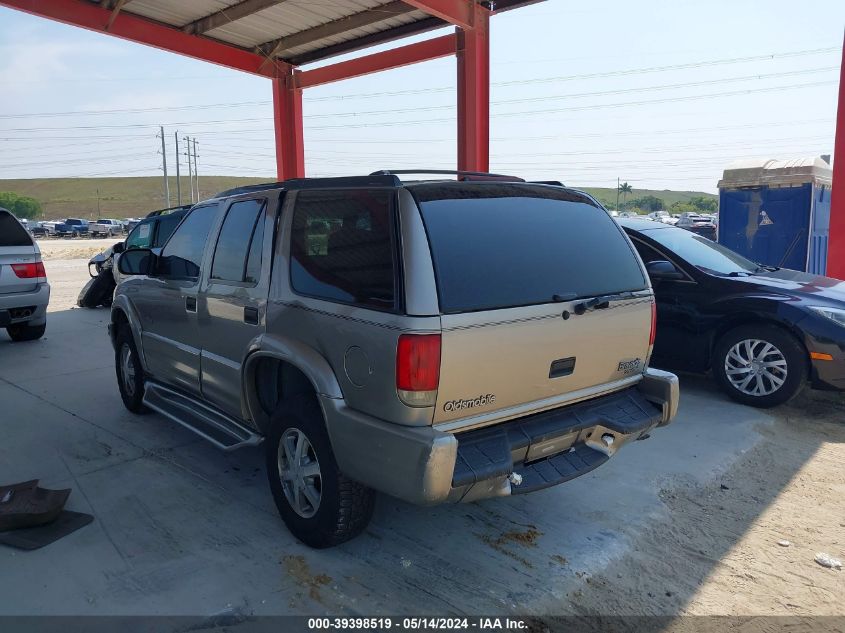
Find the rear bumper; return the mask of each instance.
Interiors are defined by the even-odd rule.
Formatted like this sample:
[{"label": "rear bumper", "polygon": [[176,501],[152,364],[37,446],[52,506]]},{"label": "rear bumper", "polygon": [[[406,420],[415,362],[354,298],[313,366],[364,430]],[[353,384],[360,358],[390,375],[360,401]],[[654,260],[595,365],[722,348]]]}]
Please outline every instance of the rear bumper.
[{"label": "rear bumper", "polygon": [[670,423],[678,408],[678,380],[672,373],[648,369],[639,385],[591,400],[459,434],[444,433],[433,427],[406,427],[378,420],[349,409],[342,400],[327,398],[321,400],[338,466],[346,475],[380,491],[413,503],[428,504],[465,501],[530,492],[564,482],[591,471],[606,461],[627,442],[644,437],[651,429]]},{"label": "rear bumper", "polygon": [[[39,285],[35,291],[29,292],[0,295],[0,327],[21,323],[27,323],[33,325],[40,325],[46,322],[46,311],[49,300],[50,292],[50,285],[46,283]],[[25,315],[19,312],[23,309],[31,312]]]}]

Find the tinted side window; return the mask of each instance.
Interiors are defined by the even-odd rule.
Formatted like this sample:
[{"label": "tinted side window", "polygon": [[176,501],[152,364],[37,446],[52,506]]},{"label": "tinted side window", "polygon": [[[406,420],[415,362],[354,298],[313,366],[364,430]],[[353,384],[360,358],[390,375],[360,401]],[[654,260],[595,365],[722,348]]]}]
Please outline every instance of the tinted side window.
[{"label": "tinted side window", "polygon": [[302,294],[379,309],[391,310],[396,308],[396,256],[391,190],[342,190],[338,191],[302,191],[298,195],[294,213],[291,240],[291,281],[293,289]]},{"label": "tinted side window", "polygon": [[21,226],[18,222],[11,214],[4,212],[0,212],[0,246],[28,246],[32,245],[32,240],[26,229]]},{"label": "tinted side window", "polygon": [[[252,248],[251,244],[256,241],[259,224],[264,225],[259,220],[263,218],[264,200],[248,200],[235,203],[229,208],[218,238],[212,268],[211,279],[255,283],[260,273],[260,245],[256,244],[256,248]],[[249,271],[249,280],[247,277],[248,259],[254,260],[258,256],[257,262],[250,262],[253,269]],[[260,238],[264,238],[262,229]]]},{"label": "tinted side window", "polygon": [[172,234],[175,229],[184,215],[181,213],[171,214],[160,216],[157,220],[157,227],[155,237],[152,247],[160,247],[164,245]]},{"label": "tinted side window", "polygon": [[152,239],[152,234],[153,222],[146,222],[144,223],[139,223],[130,233],[126,240],[126,249],[150,248]]},{"label": "tinted side window", "polygon": [[193,208],[175,231],[163,250],[159,259],[157,272],[159,275],[180,278],[195,279],[199,277],[202,256],[217,209],[216,205]]}]

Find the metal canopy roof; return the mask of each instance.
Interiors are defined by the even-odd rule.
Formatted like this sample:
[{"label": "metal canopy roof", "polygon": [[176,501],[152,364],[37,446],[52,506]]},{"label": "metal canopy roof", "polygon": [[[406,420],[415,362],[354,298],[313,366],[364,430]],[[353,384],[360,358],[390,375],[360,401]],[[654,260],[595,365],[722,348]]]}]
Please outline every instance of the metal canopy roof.
[{"label": "metal canopy roof", "polygon": [[[92,4],[112,11],[115,19],[119,13],[133,14],[169,27],[175,27],[188,34],[200,36],[297,66],[378,44],[448,26],[451,24],[400,0],[93,0],[86,0]],[[494,3],[477,2],[498,12],[533,3],[538,0],[502,0]]]}]

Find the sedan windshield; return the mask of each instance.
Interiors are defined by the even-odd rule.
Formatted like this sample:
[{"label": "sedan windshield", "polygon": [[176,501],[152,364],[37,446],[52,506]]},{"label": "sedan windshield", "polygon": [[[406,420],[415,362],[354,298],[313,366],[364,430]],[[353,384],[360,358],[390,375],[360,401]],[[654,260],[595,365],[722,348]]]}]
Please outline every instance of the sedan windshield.
[{"label": "sedan windshield", "polygon": [[760,268],[757,264],[721,245],[706,238],[686,230],[666,228],[645,231],[646,235],[702,271],[719,275],[728,275],[741,273],[752,274],[759,272]]}]

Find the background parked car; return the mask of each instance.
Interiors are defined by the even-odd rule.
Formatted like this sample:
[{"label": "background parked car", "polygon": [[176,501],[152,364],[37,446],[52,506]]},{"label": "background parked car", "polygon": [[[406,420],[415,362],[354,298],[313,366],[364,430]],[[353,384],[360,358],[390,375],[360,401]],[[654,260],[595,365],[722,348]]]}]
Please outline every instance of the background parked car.
[{"label": "background parked car", "polygon": [[41,222],[30,222],[27,227],[31,235],[38,237],[46,237],[48,234],[47,228],[43,226]]},{"label": "background parked car", "polygon": [[716,240],[716,225],[712,218],[696,213],[686,212],[682,213],[675,226],[679,227],[703,236],[714,241]]},{"label": "background parked car", "polygon": [[[123,244],[123,251],[143,248],[149,248],[158,253],[192,205],[183,205],[183,206],[154,211],[138,222],[130,232]],[[112,271],[116,283],[119,284],[124,278],[118,270],[117,262],[121,253],[114,253]]]},{"label": "background parked car", "polygon": [[10,211],[0,207],[0,327],[5,327],[12,341],[26,341],[38,339],[44,334],[46,327],[46,308],[49,301],[50,289],[41,257],[40,249],[29,233]]},{"label": "background parked car", "polygon": [[665,210],[661,210],[659,211],[652,212],[647,215],[650,219],[672,225],[676,224],[678,220],[672,216]]},{"label": "background parked car", "polygon": [[119,220],[111,219],[100,219],[94,222],[88,224],[90,236],[95,238],[100,237],[110,237],[118,235],[122,232],[122,225]]},{"label": "background parked car", "polygon": [[645,264],[654,287],[658,311],[657,330],[652,362],[657,367],[698,372],[711,371],[723,390],[738,401],[758,407],[770,407],[787,401],[797,394],[808,378],[814,388],[845,391],[845,283],[835,279],[754,263],[721,245],[690,232],[657,223],[634,220],[621,220]]},{"label": "background parked car", "polygon": [[53,232],[60,237],[79,237],[83,235],[88,235],[88,221],[86,220],[73,218],[68,218],[63,221],[55,224]]}]

